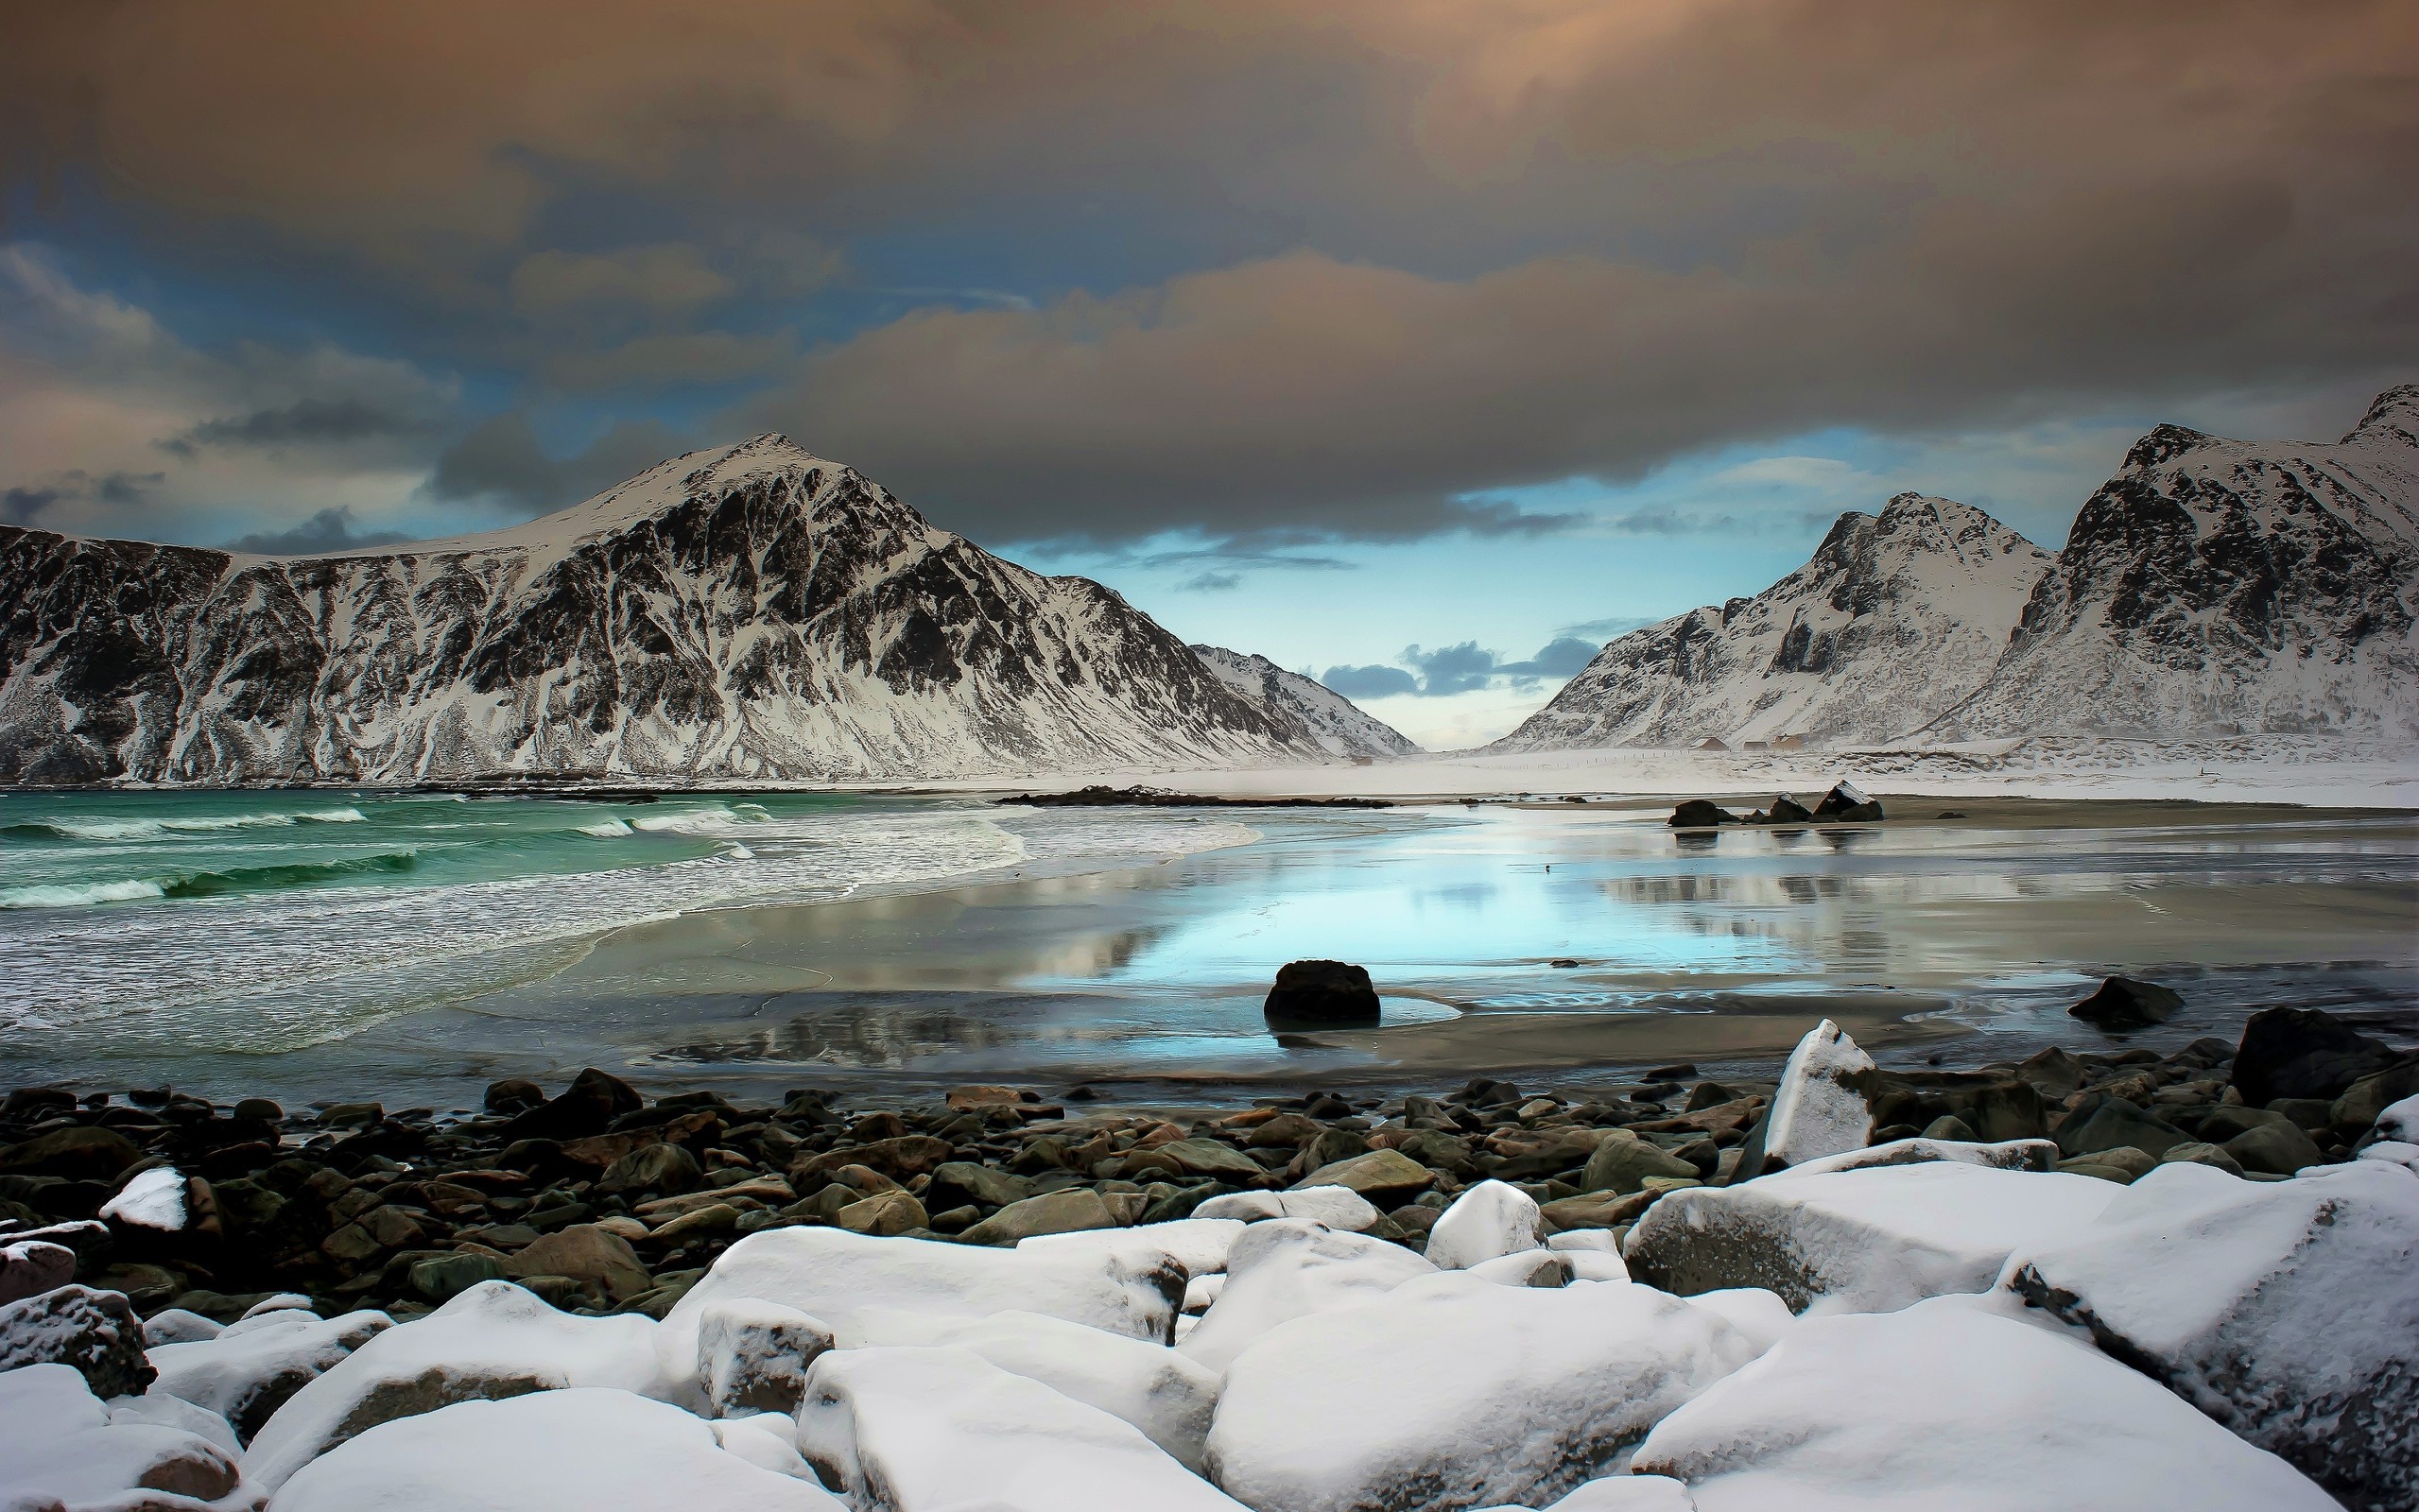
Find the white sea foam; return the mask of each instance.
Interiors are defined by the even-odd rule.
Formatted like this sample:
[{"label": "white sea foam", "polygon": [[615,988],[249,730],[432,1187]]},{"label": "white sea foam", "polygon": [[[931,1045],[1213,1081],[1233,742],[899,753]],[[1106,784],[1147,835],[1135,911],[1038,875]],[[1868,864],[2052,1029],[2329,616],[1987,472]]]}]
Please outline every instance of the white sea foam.
[{"label": "white sea foam", "polygon": [[201,833],[255,828],[290,826],[300,823],[366,823],[366,816],[356,808],[345,806],[321,810],[158,817],[72,816],[41,820],[40,824],[65,838],[110,841],[153,838],[171,833]]},{"label": "white sea foam", "polygon": [[153,881],[118,880],[94,883],[40,885],[0,889],[0,909],[46,909],[164,898],[164,885]]},{"label": "white sea foam", "polygon": [[579,833],[593,836],[607,838],[629,836],[634,833],[631,825],[618,818],[610,818],[599,822],[579,826]]}]

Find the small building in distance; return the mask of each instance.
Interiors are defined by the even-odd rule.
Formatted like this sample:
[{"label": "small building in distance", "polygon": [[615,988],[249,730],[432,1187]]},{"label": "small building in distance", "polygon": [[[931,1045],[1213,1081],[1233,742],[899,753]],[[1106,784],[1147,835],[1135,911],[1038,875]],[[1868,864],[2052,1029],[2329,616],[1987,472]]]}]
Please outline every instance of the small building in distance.
[{"label": "small building in distance", "polygon": [[1705,751],[1728,751],[1731,747],[1718,737],[1709,736],[1699,744],[1695,748]]}]

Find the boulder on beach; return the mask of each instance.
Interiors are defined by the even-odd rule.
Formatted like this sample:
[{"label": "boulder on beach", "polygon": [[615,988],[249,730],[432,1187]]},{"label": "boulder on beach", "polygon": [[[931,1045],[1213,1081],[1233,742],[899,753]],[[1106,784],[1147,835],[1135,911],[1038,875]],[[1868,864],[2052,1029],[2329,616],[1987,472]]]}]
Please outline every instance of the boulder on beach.
[{"label": "boulder on beach", "polygon": [[967,1349],[1004,1370],[1027,1377],[1130,1423],[1184,1466],[1199,1473],[1221,1377],[1177,1350],[1037,1314],[1011,1311],[976,1318],[941,1316],[887,1309],[868,1309],[855,1315],[850,1332],[841,1342],[847,1347],[948,1347]]},{"label": "boulder on beach", "polygon": [[2036,1306],[2088,1331],[2104,1350],[2167,1386],[2244,1439],[2284,1456],[2353,1508],[2378,1512],[2419,1504],[2419,1292],[2410,1268],[2419,1252],[2419,1177],[2381,1162],[2357,1161],[2289,1181],[2255,1184],[2197,1164],[2167,1163],[2120,1190],[2099,1217],[2063,1237],[2025,1246],[2008,1263],[2005,1285]]},{"label": "boulder on beach", "polygon": [[521,1287],[498,1280],[472,1287],[424,1317],[376,1335],[302,1386],[272,1415],[246,1449],[246,1476],[272,1493],[302,1469],[354,1436],[378,1425],[436,1411],[454,1403],[593,1385],[661,1398],[669,1389],[657,1349],[658,1325],[642,1315],[583,1317],[562,1313]]},{"label": "boulder on beach", "polygon": [[1839,822],[1869,822],[1882,820],[1885,816],[1881,805],[1850,782],[1843,780],[1833,786],[1814,808],[1813,815],[1817,819]]},{"label": "boulder on beach", "polygon": [[2359,1032],[2322,1009],[2279,1007],[2261,1010],[2248,1020],[2233,1064],[2232,1082],[2247,1105],[2260,1108],[2278,1098],[2335,1098],[2362,1079],[2384,1073],[2413,1057]]},{"label": "boulder on beach", "polygon": [[63,1364],[79,1373],[95,1395],[104,1399],[143,1393],[157,1374],[146,1356],[143,1325],[125,1295],[70,1283],[0,1306],[0,1372],[41,1364]]},{"label": "boulder on beach", "polygon": [[158,1373],[155,1387],[223,1417],[249,1440],[297,1391],[393,1324],[385,1312],[362,1310],[325,1320],[309,1312],[285,1308],[236,1322],[208,1340],[152,1347],[147,1356]]},{"label": "boulder on beach", "polygon": [[1631,1469],[1683,1480],[1700,1512],[1769,1512],[1775,1508],[1856,1508],[1862,1512],[2139,1512],[2151,1506],[2209,1512],[2330,1512],[2337,1503],[2286,1462],[2236,1437],[2153,1383],[2084,1344],[1992,1313],[1980,1299],[1942,1297],[1895,1313],[1803,1319],[1751,1368],[1727,1377],[1661,1420],[1635,1452]]},{"label": "boulder on beach", "polygon": [[610,1507],[624,1512],[842,1512],[844,1504],[806,1476],[803,1461],[788,1475],[762,1467],[746,1452],[734,1452],[713,1425],[674,1406],[616,1390],[575,1387],[496,1400],[469,1400],[371,1429],[298,1470],[277,1492],[277,1512],[359,1512],[371,1508],[446,1508],[460,1512],[560,1512],[563,1509]]},{"label": "boulder on beach", "polygon": [[1509,1255],[1544,1249],[1543,1219],[1536,1200],[1528,1194],[1503,1181],[1491,1179],[1473,1186],[1457,1197],[1431,1227],[1424,1257],[1442,1269],[1464,1269]]},{"label": "boulder on beach", "polygon": [[1538,1505],[1599,1474],[1655,1421],[1754,1358],[1755,1347],[1722,1318],[1646,1287],[1598,1282],[1548,1290],[1499,1285],[1464,1272],[1419,1279],[1380,1298],[1297,1318],[1263,1333],[1230,1365],[1209,1440],[1210,1473],[1229,1494],[1265,1512],[1354,1512],[1366,1508]]},{"label": "boulder on beach", "polygon": [[1029,1378],[1002,1368],[970,1349],[951,1347],[880,1347],[833,1351],[816,1361],[797,1420],[797,1448],[825,1483],[838,1487],[854,1507],[897,1509],[975,1507],[1008,1512],[1240,1512],[1235,1502],[1187,1469],[1130,1423]]},{"label": "boulder on beach", "polygon": [[1740,822],[1738,816],[1708,800],[1701,799],[1687,799],[1678,804],[1667,821],[1667,826],[1676,829],[1710,828]]},{"label": "boulder on beach", "polygon": [[2070,1015],[2107,1030],[2127,1030],[2147,1027],[2171,1018],[2184,1007],[2184,1000],[2168,988],[2119,975],[2109,977],[2091,995],[2068,1009]]},{"label": "boulder on beach", "polygon": [[116,1412],[95,1397],[81,1375],[62,1364],[41,1364],[0,1371],[0,1496],[11,1508],[179,1508],[182,1512],[237,1512],[258,1504],[257,1499],[240,1495],[240,1474],[234,1457],[223,1445],[185,1428]]},{"label": "boulder on beach", "polygon": [[836,1345],[835,1332],[821,1321],[792,1308],[759,1298],[740,1297],[713,1302],[699,1314],[697,1368],[708,1410],[716,1418],[731,1418],[764,1412],[793,1414],[803,1396],[805,1374],[814,1360]]},{"label": "boulder on beach", "polygon": [[1434,1263],[1400,1246],[1360,1234],[1338,1233],[1309,1220],[1285,1219],[1251,1224],[1235,1241],[1227,1258],[1228,1280],[1200,1323],[1178,1347],[1180,1351],[1214,1370],[1223,1370],[1242,1349],[1270,1330],[1294,1318],[1374,1299],[1405,1281],[1437,1272]]},{"label": "boulder on beach", "polygon": [[1378,1023],[1381,1005],[1365,968],[1335,960],[1313,959],[1293,961],[1281,967],[1264,1002],[1264,1015],[1270,1020],[1293,1023],[1365,1026]]},{"label": "boulder on beach", "polygon": [[1874,1125],[1870,1099],[1875,1063],[1838,1024],[1825,1018],[1802,1039],[1786,1062],[1763,1121],[1760,1140],[1752,1139],[1736,1177],[1747,1180],[1771,1164],[1793,1164],[1866,1147]]},{"label": "boulder on beach", "polygon": [[1996,1169],[1954,1161],[1932,1162],[1775,1177],[1726,1188],[1693,1188],[1669,1193],[1649,1209],[1624,1243],[1624,1260],[1636,1279],[1682,1296],[1743,1285],[1771,1290],[1798,1310],[1825,1313],[1894,1311],[1932,1296],[1988,1291],[2012,1250],[2076,1230],[2099,1215],[2121,1188],[2082,1176]]}]

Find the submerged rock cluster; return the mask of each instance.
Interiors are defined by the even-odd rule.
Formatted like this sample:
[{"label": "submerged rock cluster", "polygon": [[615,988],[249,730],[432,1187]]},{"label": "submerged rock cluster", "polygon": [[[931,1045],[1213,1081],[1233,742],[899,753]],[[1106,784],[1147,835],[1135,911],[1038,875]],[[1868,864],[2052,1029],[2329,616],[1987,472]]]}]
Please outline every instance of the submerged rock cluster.
[{"label": "submerged rock cluster", "polygon": [[[403,1504],[558,1505],[579,1484],[624,1506],[941,1507],[1250,1506],[1268,1512],[1513,1506],[1727,1508],[1837,1497],[1880,1505],[2143,1505],[2141,1498],[2215,1507],[2403,1507],[2419,1489],[2419,1060],[2313,1009],[2256,1015],[2239,1045],[2039,1056],[1969,1071],[1885,1071],[1826,1022],[1770,1083],[1710,1080],[1676,1064],[1616,1093],[1533,1093],[1484,1077],[1443,1096],[1272,1098],[1218,1117],[1080,1109],[1014,1088],[962,1087],[926,1107],[847,1111],[811,1090],[756,1108],[698,1091],[653,1099],[596,1070],[550,1097],[527,1081],[497,1082],[475,1118],[342,1103],[294,1114],[256,1098],[224,1108],[163,1089],[122,1097],[21,1087],[0,1109],[0,1407],[58,1419],[77,1456],[0,1437],[0,1478],[73,1507],[142,1486],[224,1507]],[[1968,1443],[1988,1473],[1888,1449],[1891,1434]]]}]

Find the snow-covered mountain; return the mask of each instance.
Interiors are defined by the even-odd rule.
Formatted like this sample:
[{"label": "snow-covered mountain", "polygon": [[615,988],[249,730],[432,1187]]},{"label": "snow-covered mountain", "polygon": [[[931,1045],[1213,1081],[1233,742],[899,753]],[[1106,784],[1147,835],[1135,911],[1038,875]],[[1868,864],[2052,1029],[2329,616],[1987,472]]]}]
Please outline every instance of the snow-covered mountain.
[{"label": "snow-covered mountain", "polygon": [[1757,595],[1690,611],[1612,641],[1541,711],[1490,750],[1510,751],[1618,746],[1684,746],[1716,738],[1731,745],[1799,735],[1818,744],[1885,739],[1910,730],[1967,698],[1991,675],[2023,606],[2053,558],[1979,508],[1908,492],[1892,498],[1878,516],[1842,513],[1808,562]]},{"label": "snow-covered mountain", "polygon": [[2134,445],[2122,469],[2082,507],[2065,550],[2026,604],[2009,649],[1989,680],[1926,731],[1943,737],[2099,733],[2169,737],[2320,730],[2408,737],[2419,732],[2419,385],[2383,393],[2354,430],[2336,443],[2233,441],[2163,424]]},{"label": "snow-covered mountain", "polygon": [[671,460],[581,506],[503,532],[311,558],[276,558],[0,527],[0,782],[426,781],[539,771],[662,779],[883,779],[1129,765],[1240,763],[1324,755],[1302,726],[1237,695],[1175,637],[1097,582],[1032,574],[937,527],[855,472],[769,436]]},{"label": "snow-covered mountain", "polygon": [[1375,759],[1415,755],[1421,748],[1407,737],[1314,679],[1277,666],[1263,655],[1247,655],[1213,645],[1195,644],[1190,648],[1228,686],[1278,718],[1301,724],[1322,749],[1336,756]]}]

